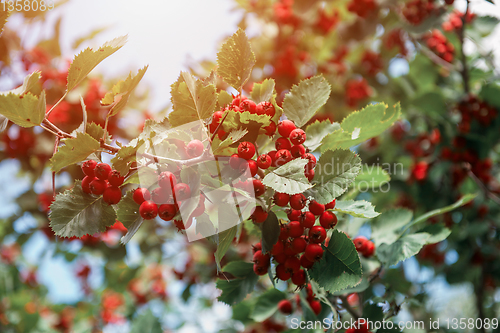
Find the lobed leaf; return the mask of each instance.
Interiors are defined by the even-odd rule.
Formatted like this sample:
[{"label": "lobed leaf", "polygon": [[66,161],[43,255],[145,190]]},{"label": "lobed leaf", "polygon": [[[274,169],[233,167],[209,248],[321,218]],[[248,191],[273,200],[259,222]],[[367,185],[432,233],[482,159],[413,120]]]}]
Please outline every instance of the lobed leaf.
[{"label": "lobed leaf", "polygon": [[329,121],[322,121],[316,120],[315,122],[307,126],[305,131],[307,138],[303,145],[313,151],[317,150],[321,146],[323,138],[337,130],[340,129],[340,124],[335,122],[333,124]]},{"label": "lobed leaf", "polygon": [[381,213],[375,212],[375,207],[369,202],[362,200],[357,201],[351,200],[347,200],[345,201],[337,201],[334,210],[335,211],[343,213],[348,214],[355,217],[370,218],[378,217]]},{"label": "lobed leaf", "polygon": [[429,233],[417,233],[403,236],[393,243],[389,245],[384,243],[377,247],[376,254],[378,258],[386,267],[394,265],[401,261],[403,261],[417,254],[421,249],[427,242],[430,237]]},{"label": "lobed leaf", "polygon": [[275,213],[269,210],[267,219],[263,222],[261,226],[262,234],[262,239],[261,243],[262,247],[262,252],[265,253],[269,252],[272,248],[278,241],[280,232],[281,230],[280,226],[279,221]]},{"label": "lobed leaf", "polygon": [[287,295],[283,292],[273,288],[268,290],[257,298],[255,305],[252,310],[250,316],[253,320],[257,322],[261,322],[272,316],[278,309],[278,303],[282,300],[286,299]]},{"label": "lobed leaf", "polygon": [[5,95],[1,94],[0,97],[0,114],[4,116],[17,125],[27,128],[39,125],[41,124],[45,116],[45,93],[42,92],[40,100],[35,96],[30,93],[27,93],[23,95],[18,95],[13,93],[9,93]]},{"label": "lobed leaf", "polygon": [[223,272],[228,273],[235,277],[234,279],[222,280],[224,279],[219,279],[216,283],[217,288],[221,290],[222,294],[218,297],[218,301],[231,305],[241,302],[248,294],[254,290],[254,287],[259,277],[253,272],[253,264],[241,261],[234,261],[229,263],[224,267]]},{"label": "lobed leaf", "polygon": [[4,26],[5,25],[10,14],[10,12],[6,10],[4,10],[4,6],[1,6],[0,15],[0,35],[2,34]]},{"label": "lobed leaf", "polygon": [[400,237],[402,228],[410,222],[413,216],[413,212],[407,209],[403,208],[397,208],[399,209],[390,210],[382,214],[379,218],[372,222],[371,226],[372,232],[372,237],[373,241],[377,247],[384,243],[389,245],[393,243]]},{"label": "lobed leaf", "polygon": [[89,155],[99,150],[100,146],[99,142],[89,135],[85,133],[77,132],[75,138],[62,139],[64,145],[59,147],[57,151],[50,160],[51,168],[52,172],[58,172],[64,167],[84,161]]},{"label": "lobed leaf", "polygon": [[264,101],[268,101],[270,102],[274,95],[275,91],[275,83],[274,79],[266,79],[260,83],[255,83],[253,86],[251,93],[251,99],[257,104]]},{"label": "lobed leaf", "polygon": [[272,188],[276,191],[289,194],[291,195],[304,192],[312,187],[312,186],[304,175],[304,169],[309,160],[298,158],[291,161],[268,173],[262,181],[264,185]]}]

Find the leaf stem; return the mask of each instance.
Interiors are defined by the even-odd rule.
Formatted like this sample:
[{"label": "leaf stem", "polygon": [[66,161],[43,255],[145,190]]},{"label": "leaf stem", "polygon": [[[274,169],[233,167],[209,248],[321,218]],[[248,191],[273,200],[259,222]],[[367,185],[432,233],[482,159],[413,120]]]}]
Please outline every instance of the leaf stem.
[{"label": "leaf stem", "polygon": [[52,106],[50,110],[46,112],[45,117],[47,118],[56,107],[64,100],[68,93],[68,90],[66,90],[66,91],[62,97]]}]

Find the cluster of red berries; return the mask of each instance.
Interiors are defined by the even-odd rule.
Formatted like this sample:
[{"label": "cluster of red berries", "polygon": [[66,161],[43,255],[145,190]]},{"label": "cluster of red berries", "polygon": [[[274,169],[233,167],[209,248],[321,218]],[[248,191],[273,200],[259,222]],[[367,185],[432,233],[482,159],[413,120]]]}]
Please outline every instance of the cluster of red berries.
[{"label": "cluster of red berries", "polygon": [[[275,205],[282,207],[291,206],[287,211],[288,223],[281,226],[278,242],[273,247],[269,253],[263,253],[261,249],[261,244],[259,243],[254,246],[254,254],[253,258],[254,266],[254,272],[258,275],[262,275],[266,274],[269,267],[271,258],[277,263],[276,270],[276,278],[283,281],[291,279],[294,284],[298,286],[304,285],[306,281],[306,275],[304,269],[309,269],[318,261],[322,258],[324,250],[320,243],[325,243],[327,234],[325,230],[334,228],[337,223],[337,216],[331,211],[335,206],[335,200],[326,205],[320,204],[315,201],[308,201],[303,194],[288,195],[288,194],[276,192],[273,198]],[[319,225],[315,225],[317,216],[319,219]],[[308,209],[304,210],[307,204]]]},{"label": "cluster of red berries", "polygon": [[[455,31],[457,32],[461,30],[463,25],[463,20],[464,14],[458,10],[454,10],[449,16],[447,21],[442,24],[442,26],[443,30],[448,32]],[[466,16],[465,23],[471,23],[472,21],[476,16],[476,14],[469,12],[468,12]]]},{"label": "cluster of red berries", "polygon": [[433,244],[425,245],[421,250],[418,255],[420,259],[431,262],[435,265],[440,265],[444,263],[445,257],[445,253],[439,250],[438,247],[439,243],[437,243]]},{"label": "cluster of red berries", "polygon": [[[133,200],[139,205],[139,210],[140,216],[146,220],[150,220],[159,216],[162,220],[169,221],[173,220],[178,214],[182,201],[189,199],[191,196],[191,189],[189,185],[184,183],[178,182],[176,177],[172,172],[164,171],[158,175],[157,187],[151,191],[146,188],[137,188],[133,194]],[[185,224],[180,218],[174,220],[174,224],[180,230],[188,229],[192,222],[192,217],[200,216],[205,211],[205,197],[201,194],[198,205]]]},{"label": "cluster of red berries", "polygon": [[6,131],[2,134],[1,139],[4,144],[3,152],[10,158],[19,158],[28,157],[35,144],[36,139],[34,134],[32,130],[23,128],[16,125],[11,126],[16,130],[10,131]]},{"label": "cluster of red berries", "polygon": [[367,98],[372,95],[372,90],[368,84],[365,78],[361,78],[357,79],[351,79],[347,81],[346,86],[346,104],[351,107],[356,107],[358,104],[358,102]]},{"label": "cluster of red berries", "polygon": [[497,110],[492,106],[489,105],[485,102],[481,101],[478,97],[473,95],[469,95],[466,99],[458,104],[456,108],[461,116],[461,120],[458,126],[458,130],[462,133],[469,133],[471,126],[472,121],[475,120],[482,126],[487,128],[494,120],[498,114]]},{"label": "cluster of red berries", "polygon": [[[232,103],[228,106],[219,111],[214,112],[212,116],[212,121],[209,127],[210,133],[215,133],[216,130],[219,139],[224,140],[228,134],[221,128],[220,124],[224,116],[224,111],[231,110],[235,112],[244,112],[246,111],[252,114],[267,115],[271,118],[275,115],[275,108],[273,104],[269,102],[265,101],[261,102],[257,104],[245,96],[238,95],[233,99]],[[276,125],[273,121],[268,126],[264,128],[266,135],[270,136],[274,135],[276,129]]]},{"label": "cluster of red berries", "polygon": [[118,204],[122,197],[122,193],[120,187],[123,183],[125,178],[116,170],[111,169],[110,165],[103,163],[98,163],[93,160],[87,160],[82,165],[82,172],[86,175],[83,179],[81,185],[84,192],[88,194],[101,195],[103,196],[103,201],[109,204]]},{"label": "cluster of red berries", "polygon": [[163,267],[159,265],[152,265],[145,271],[128,283],[127,290],[133,295],[135,303],[138,305],[142,305],[153,299],[166,300],[167,296],[166,285],[163,275]]},{"label": "cluster of red berries", "polygon": [[296,28],[300,25],[301,21],[299,17],[293,13],[293,0],[281,0],[274,4],[274,17],[276,22],[280,25],[290,25]]},{"label": "cluster of red berries", "polygon": [[381,57],[379,53],[373,51],[367,50],[366,50],[363,55],[361,60],[361,64],[362,66],[368,74],[368,75],[373,76],[382,71],[384,65]]},{"label": "cluster of red berries", "polygon": [[[311,285],[307,283],[306,289],[307,295],[306,299],[309,305],[315,314],[318,315],[321,313],[322,306],[320,302],[315,298],[315,294],[313,293]],[[293,313],[293,305],[291,301],[286,299],[278,302],[278,309],[281,313],[285,315],[289,315]],[[296,305],[300,310],[301,304],[301,300],[299,295],[297,293],[296,298]]]},{"label": "cluster of red berries", "polygon": [[348,11],[352,12],[356,14],[361,18],[365,18],[376,9],[377,5],[375,1],[373,0],[352,0],[348,5],[347,7]]},{"label": "cluster of red berries", "polygon": [[375,250],[375,245],[374,243],[363,236],[359,236],[355,238],[354,238],[353,242],[357,251],[367,258],[371,257],[374,254]]},{"label": "cluster of red berries", "polygon": [[387,49],[391,49],[396,47],[399,48],[399,52],[402,56],[406,56],[408,54],[408,50],[405,43],[405,39],[404,36],[405,32],[401,29],[397,29],[391,30],[387,35],[384,40],[384,44]]},{"label": "cluster of red berries", "polygon": [[318,17],[315,25],[323,34],[327,34],[339,23],[340,19],[339,12],[338,10],[334,10],[329,14],[328,15],[322,7],[318,11]]},{"label": "cluster of red berries", "polygon": [[[416,138],[407,140],[405,143],[405,150],[409,152],[415,158],[426,157],[431,155],[434,151],[436,145],[440,143],[441,139],[441,135],[440,130],[436,128],[429,133],[423,133],[417,136]],[[399,129],[395,127],[394,131],[399,131]]]},{"label": "cluster of red berries", "polygon": [[403,15],[410,24],[414,25],[418,25],[421,23],[436,11],[436,7],[433,0],[413,0],[408,2],[407,2],[402,10]]},{"label": "cluster of red berries", "polygon": [[426,34],[423,38],[425,41],[427,46],[439,56],[439,57],[448,62],[452,62],[454,58],[454,54],[455,48],[447,39],[438,29],[433,29],[431,32]]}]

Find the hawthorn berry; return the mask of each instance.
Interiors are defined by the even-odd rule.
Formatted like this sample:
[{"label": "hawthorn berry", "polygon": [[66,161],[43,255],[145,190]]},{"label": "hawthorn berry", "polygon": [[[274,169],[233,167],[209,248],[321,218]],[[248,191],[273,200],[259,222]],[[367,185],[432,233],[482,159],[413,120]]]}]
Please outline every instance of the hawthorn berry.
[{"label": "hawthorn berry", "polygon": [[239,157],[238,154],[232,154],[229,160],[229,164],[231,168],[238,170],[240,169],[240,165],[241,165],[244,160],[245,162],[245,160]]},{"label": "hawthorn berry", "polygon": [[243,111],[247,111],[253,114],[257,113],[256,112],[256,103],[249,99],[242,100],[240,107],[242,110]]},{"label": "hawthorn berry", "polygon": [[91,177],[95,177],[94,172],[94,170],[97,164],[97,162],[93,160],[86,160],[82,165],[82,170],[85,175]]},{"label": "hawthorn berry", "polygon": [[304,228],[300,223],[299,221],[292,221],[287,224],[288,229],[289,237],[294,238],[301,237],[304,231]]},{"label": "hawthorn berry", "polygon": [[311,212],[307,211],[304,212],[302,212],[299,218],[299,221],[304,228],[310,228],[314,226],[316,217]]},{"label": "hawthorn berry", "polygon": [[187,199],[190,198],[191,194],[191,191],[190,186],[184,183],[179,183],[174,186],[174,191],[175,199],[178,201],[182,201]]},{"label": "hawthorn berry", "polygon": [[288,228],[284,227],[286,226],[281,226],[280,231],[279,240],[284,241],[286,241],[288,238],[289,237],[288,232]]},{"label": "hawthorn berry", "polygon": [[251,216],[252,220],[256,223],[262,223],[267,219],[268,215],[268,214],[261,206],[257,206]]},{"label": "hawthorn berry", "polygon": [[307,245],[304,253],[306,257],[309,261],[314,262],[318,261],[322,258],[323,254],[323,249],[320,244],[311,243]]},{"label": "hawthorn berry", "polygon": [[177,213],[178,211],[178,206],[174,204],[163,204],[159,206],[158,211],[158,215],[162,220],[169,221],[173,219]]},{"label": "hawthorn berry", "polygon": [[239,107],[242,102],[247,99],[249,99],[246,96],[242,95],[238,95],[233,97],[232,106],[237,106]]},{"label": "hawthorn berry", "polygon": [[198,140],[195,139],[195,140],[190,141],[186,147],[186,151],[188,156],[192,158],[198,157],[201,156],[204,150],[204,146],[202,142]]},{"label": "hawthorn berry", "polygon": [[108,164],[104,163],[98,163],[95,168],[94,171],[95,177],[96,177],[102,180],[107,180],[111,171],[111,167]]},{"label": "hawthorn berry", "polygon": [[284,264],[280,264],[276,266],[276,278],[280,279],[278,280],[286,281],[290,279],[291,275],[286,268]]},{"label": "hawthorn berry", "polygon": [[304,173],[305,176],[308,180],[310,183],[314,178],[315,174],[315,170],[313,169],[308,169],[310,170],[306,170]]},{"label": "hawthorn berry", "polygon": [[252,246],[252,250],[254,254],[258,251],[261,250],[262,250],[262,246],[260,242]]},{"label": "hawthorn berry", "polygon": [[111,205],[114,204],[118,204],[122,196],[122,192],[121,192],[120,188],[119,188],[115,186],[108,186],[103,193],[103,201]]},{"label": "hawthorn berry", "polygon": [[248,160],[247,162],[247,166],[250,171],[251,176],[253,177],[257,174],[258,170],[258,166],[256,161],[252,160]]},{"label": "hawthorn berry", "polygon": [[290,256],[292,257],[288,257],[284,264],[287,271],[292,272],[298,271],[300,268],[300,259],[295,256]]},{"label": "hawthorn berry", "polygon": [[284,245],[283,242],[279,241],[274,245],[273,244],[273,248],[272,248],[270,253],[274,256],[283,253],[284,249]]},{"label": "hawthorn berry", "polygon": [[362,253],[366,258],[370,257],[374,254],[375,250],[375,244],[371,241],[368,240],[366,243],[366,247],[363,253]]},{"label": "hawthorn berry", "polygon": [[283,149],[276,152],[276,161],[275,163],[278,167],[283,165],[287,163],[292,160],[292,156],[290,151],[287,149]]},{"label": "hawthorn berry", "polygon": [[303,156],[306,152],[306,150],[304,146],[300,144],[299,145],[295,145],[291,147],[290,152],[291,150],[291,154],[294,158],[298,158]]},{"label": "hawthorn berry", "polygon": [[261,251],[257,251],[253,256],[253,262],[257,265],[262,266],[266,266],[268,265],[270,260],[270,256],[269,254],[265,254]]},{"label": "hawthorn berry", "polygon": [[287,138],[289,137],[291,132],[296,129],[296,127],[294,123],[292,121],[288,120],[283,120],[277,125],[278,132],[282,137]]},{"label": "hawthorn berry", "polygon": [[278,304],[278,309],[281,313],[285,315],[289,315],[293,313],[293,309],[292,304],[289,300],[281,300]]},{"label": "hawthorn berry", "polygon": [[290,199],[290,195],[285,193],[275,192],[274,197],[273,195],[274,202],[277,206],[284,207],[288,205]]},{"label": "hawthorn berry", "polygon": [[216,111],[212,116],[212,121],[210,125],[210,131],[211,133],[215,132],[215,131],[219,125],[222,118],[223,118],[224,112],[222,111]]},{"label": "hawthorn berry", "polygon": [[282,149],[291,150],[292,146],[290,142],[287,138],[281,137],[275,140],[275,147],[277,151],[281,150]]},{"label": "hawthorn berry", "polygon": [[110,174],[109,173],[108,181],[111,186],[115,186],[117,187],[122,185],[124,181],[125,177],[124,177],[119,174],[121,173],[116,170],[112,170]]},{"label": "hawthorn berry", "polygon": [[85,176],[82,180],[81,184],[83,192],[87,193],[88,194],[92,193],[91,189],[90,188],[90,183],[96,178],[93,176]]},{"label": "hawthorn berry", "polygon": [[299,238],[294,238],[291,243],[291,247],[296,254],[304,252],[305,249],[307,245],[307,241],[302,237],[297,237]]},{"label": "hawthorn berry", "polygon": [[305,207],[307,200],[305,196],[301,193],[297,193],[299,194],[295,194],[290,197],[290,207],[296,210],[301,210]]},{"label": "hawthorn berry", "polygon": [[354,237],[353,242],[357,251],[361,253],[362,253],[366,250],[367,246],[368,239],[366,237],[362,236],[359,236],[355,238]]},{"label": "hawthorn berry", "polygon": [[313,226],[309,231],[308,237],[309,235],[309,241],[312,243],[319,243],[323,242],[326,238],[326,229],[321,226]]},{"label": "hawthorn berry", "polygon": [[96,195],[102,195],[107,187],[107,185],[106,181],[101,179],[95,178],[90,182],[89,187],[91,192]]},{"label": "hawthorn berry", "polygon": [[309,170],[313,169],[316,165],[317,161],[315,156],[310,153],[306,153],[302,158],[308,159],[309,161],[307,165],[306,166],[306,171]]},{"label": "hawthorn berry", "polygon": [[322,215],[325,210],[325,205],[321,204],[320,204],[316,201],[314,200],[309,203],[309,211],[315,215],[318,216]]},{"label": "hawthorn berry", "polygon": [[253,270],[256,275],[262,276],[268,273],[268,267],[261,266],[254,264],[253,266]]},{"label": "hawthorn berry", "polygon": [[256,150],[254,145],[250,142],[241,142],[238,147],[238,155],[239,157],[244,159],[247,160],[251,159],[255,154]]},{"label": "hawthorn berry", "polygon": [[265,191],[265,187],[262,183],[260,179],[253,179],[252,181],[253,183],[255,196],[257,197],[263,195]]},{"label": "hawthorn berry", "polygon": [[314,264],[315,263],[311,261],[306,258],[305,254],[303,254],[300,258],[300,262],[302,267],[307,269],[311,268]]},{"label": "hawthorn berry", "polygon": [[160,205],[168,202],[170,198],[170,193],[166,189],[161,187],[158,187],[151,191],[151,200],[157,204]]},{"label": "hawthorn berry", "polygon": [[153,201],[147,200],[149,201],[145,201],[140,205],[139,210],[139,212],[142,218],[146,220],[154,219],[157,216],[158,212],[158,207]]},{"label": "hawthorn berry", "polygon": [[272,162],[272,161],[271,157],[267,154],[261,154],[257,159],[257,166],[262,169],[267,169],[271,166]]},{"label": "hawthorn berry", "polygon": [[288,138],[293,145],[299,145],[305,142],[306,140],[306,134],[302,129],[298,128],[291,131]]},{"label": "hawthorn berry", "polygon": [[[299,269],[299,270],[293,272],[292,277],[292,283],[296,284],[294,285],[300,286],[304,285],[306,282],[306,277],[305,272],[303,269]],[[299,261],[300,263],[300,260]]]},{"label": "hawthorn berry", "polygon": [[329,203],[325,205],[325,206],[326,211],[328,209],[334,209],[336,204],[336,199],[332,199],[334,200]]},{"label": "hawthorn berry", "polygon": [[274,117],[275,113],[275,108],[273,104],[267,101],[263,101],[256,105],[256,113],[260,115],[264,115],[265,114],[269,116],[270,118]]},{"label": "hawthorn berry", "polygon": [[172,188],[177,184],[177,181],[175,176],[172,172],[166,171],[162,171],[158,177],[158,184],[161,188],[168,189],[168,193],[170,193]]},{"label": "hawthorn berry", "polygon": [[321,312],[322,307],[320,302],[316,300],[314,300],[309,303],[311,308],[316,315],[319,315]]},{"label": "hawthorn berry", "polygon": [[299,210],[291,209],[287,212],[287,216],[289,220],[290,221],[300,221],[300,219],[302,212]]},{"label": "hawthorn berry", "polygon": [[330,229],[335,227],[337,223],[337,217],[333,212],[329,211],[324,211],[321,215],[319,219],[320,223],[321,226],[326,229]]},{"label": "hawthorn berry", "polygon": [[134,191],[133,196],[133,200],[139,205],[143,203],[145,201],[150,200],[151,196],[151,195],[148,189],[144,188],[138,188]]},{"label": "hawthorn berry", "polygon": [[273,136],[275,134],[277,127],[275,123],[271,121],[270,125],[262,128],[265,130],[265,134],[268,136]]}]

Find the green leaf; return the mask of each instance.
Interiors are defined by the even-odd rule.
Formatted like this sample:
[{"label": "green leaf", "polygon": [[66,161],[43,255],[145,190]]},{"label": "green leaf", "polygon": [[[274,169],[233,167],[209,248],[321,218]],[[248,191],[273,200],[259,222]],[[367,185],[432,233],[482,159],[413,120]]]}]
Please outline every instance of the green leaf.
[{"label": "green leaf", "polygon": [[[98,141],[104,136],[104,130],[100,125],[93,122],[87,124],[86,129],[86,133],[90,135],[93,138]],[[111,137],[108,132],[107,134],[106,132],[106,142],[109,143],[111,142]]]},{"label": "green leaf", "polygon": [[324,138],[331,133],[335,131],[340,129],[340,124],[335,122],[333,123],[327,120],[323,121],[316,120],[315,122],[307,126],[306,130],[305,130],[307,138],[303,145],[308,148],[312,151],[314,151],[320,147],[322,143],[323,138]]},{"label": "green leaf", "polygon": [[103,60],[121,48],[126,43],[126,36],[122,36],[106,43],[98,49],[94,50],[90,48],[85,49],[76,56],[69,68],[67,80],[67,91],[69,91],[76,87],[80,82],[84,80],[89,73]]},{"label": "green leaf", "polygon": [[227,91],[223,90],[219,92],[217,99],[218,106],[222,109],[223,107],[232,103],[233,98]]},{"label": "green leaf", "polygon": [[130,329],[130,333],[141,333],[145,332],[150,333],[162,333],[163,331],[161,324],[158,318],[153,315],[152,311],[149,309],[137,316],[133,321]]},{"label": "green leaf", "polygon": [[129,172],[131,163],[136,162],[136,157],[137,151],[141,145],[144,143],[141,139],[136,145],[130,146],[123,146],[118,152],[111,160],[112,165],[115,170],[119,171],[121,175],[125,176]]},{"label": "green leaf", "polygon": [[447,238],[451,233],[451,230],[447,228],[442,224],[431,224],[433,225],[428,225],[423,228],[424,229],[419,230],[419,233],[422,232],[428,233],[430,235],[428,239],[427,240],[426,244],[432,244],[440,242]]},{"label": "green leaf", "polygon": [[217,55],[218,73],[224,80],[226,82],[238,90],[245,84],[250,77],[251,72],[255,62],[255,56],[251,49],[249,41],[244,31],[240,28],[237,32],[230,37],[222,46]]},{"label": "green leaf", "polygon": [[372,232],[371,237],[373,241],[377,247],[384,243],[389,245],[393,243],[400,237],[401,233],[401,229],[410,222],[413,216],[412,211],[402,208],[392,210],[385,212],[376,220],[371,224]]},{"label": "green leaf", "polygon": [[251,94],[251,99],[257,104],[264,101],[271,101],[274,95],[275,83],[274,79],[266,79],[261,83],[255,83],[253,86]]},{"label": "green leaf", "polygon": [[410,104],[418,108],[425,114],[432,116],[442,115],[447,109],[446,103],[442,94],[437,92],[434,91],[430,92],[426,92],[416,97]]},{"label": "green leaf", "polygon": [[492,16],[478,16],[480,17],[475,17],[472,22],[472,29],[476,31],[479,35],[480,38],[483,38],[491,34],[494,30],[500,21],[500,19],[496,17]]},{"label": "green leaf", "polygon": [[312,183],[316,186],[307,192],[307,195],[313,196],[315,200],[322,204],[327,204],[337,197],[344,193],[359,173],[361,169],[361,159],[353,152],[349,150],[337,150],[333,151],[327,151],[322,154],[315,168],[316,173]]},{"label": "green leaf", "polygon": [[290,92],[286,94],[283,103],[283,110],[288,119],[293,120],[298,128],[304,126],[327,101],[331,92],[331,88],[329,83],[322,75],[318,75],[309,79],[304,80],[293,86]]},{"label": "green leaf", "polygon": [[273,288],[273,289],[268,290],[257,298],[257,301],[250,316],[253,320],[257,322],[261,322],[272,316],[278,309],[278,303],[282,300],[286,299],[287,295],[281,291]]},{"label": "green leaf", "polygon": [[372,218],[379,216],[381,214],[374,211],[375,207],[371,203],[363,200],[356,201],[352,200],[345,201],[336,201],[336,204],[334,210],[343,213],[348,214],[355,217]]},{"label": "green leaf", "polygon": [[99,142],[86,133],[77,132],[76,137],[62,140],[64,145],[59,147],[58,150],[50,160],[51,164],[51,170],[54,172],[58,172],[64,167],[84,161],[89,155],[99,150],[100,146]]},{"label": "green leaf", "polygon": [[331,293],[348,288],[354,287],[360,283],[362,279],[362,270],[359,257],[352,240],[344,233],[334,230],[328,245],[324,252],[322,259],[318,262],[310,269],[309,274],[319,285]]},{"label": "green leaf", "polygon": [[41,103],[45,102],[45,95],[43,92],[43,101],[38,99],[38,98],[30,93],[19,95],[11,93],[5,95],[0,95],[0,114],[4,116],[17,125],[27,128],[39,125],[42,123],[45,115],[45,109],[42,110],[40,102]]},{"label": "green leaf", "polygon": [[102,32],[108,29],[108,27],[101,27],[93,30],[86,35],[78,38],[75,40],[74,41],[72,45],[72,49],[76,49],[84,42],[92,39]]},{"label": "green leaf", "polygon": [[269,252],[276,243],[277,243],[281,229],[280,226],[279,221],[275,213],[269,210],[267,219],[263,222],[261,226],[262,234],[262,242],[261,240],[262,248],[263,253]]},{"label": "green leaf", "polygon": [[427,242],[430,237],[429,233],[417,233],[415,234],[405,235],[390,245],[384,243],[377,247],[376,252],[377,257],[381,261],[384,266],[388,267],[396,264],[401,261],[403,261],[417,254],[421,249]]},{"label": "green leaf", "polygon": [[133,76],[131,72],[125,81],[119,81],[113,86],[112,91],[107,93],[101,101],[101,105],[110,105],[116,103],[111,109],[107,117],[112,117],[125,107],[132,92],[137,86],[143,77],[145,73],[149,66],[146,66],[138,71],[137,75]]},{"label": "green leaf", "polygon": [[[36,86],[39,81],[41,77],[41,76],[40,72],[36,71],[25,77],[23,83],[20,87],[4,92],[0,92],[0,95],[6,95],[11,93],[14,94],[18,95],[22,95],[28,92]],[[45,114],[45,109],[44,112]]]},{"label": "green leaf", "polygon": [[331,294],[335,296],[347,295],[353,293],[360,293],[364,291],[370,287],[370,283],[368,281],[365,277],[363,277],[361,282],[356,286],[352,288],[349,288],[338,291],[334,293]]},{"label": "green leaf", "polygon": [[97,197],[83,192],[80,181],[76,181],[73,188],[57,195],[55,200],[50,207],[50,211],[49,215],[50,221],[50,225],[55,234],[62,237],[81,237],[87,234],[92,235],[99,232],[104,232],[106,228],[112,226],[116,220],[116,215],[112,206],[104,202],[101,197]]},{"label": "green leaf", "polygon": [[321,151],[341,148],[345,149],[361,143],[371,138],[379,135],[392,125],[401,115],[401,111],[399,103],[392,108],[388,108],[387,104],[381,103],[370,105],[359,111],[350,113],[341,123],[341,128],[330,134],[325,137],[322,142]]},{"label": "green leaf", "polygon": [[304,169],[309,160],[299,158],[289,162],[270,172],[263,178],[263,184],[274,189],[274,190],[282,193],[286,193],[291,195],[304,192],[306,190],[311,188],[312,186],[304,175]]},{"label": "green leaf", "polygon": [[238,129],[231,132],[230,132],[226,139],[219,144],[217,148],[213,150],[213,154],[217,155],[217,154],[221,153],[224,149],[235,143],[244,137],[248,132],[248,130],[244,129]]},{"label": "green leaf", "polygon": [[355,188],[359,190],[364,190],[379,187],[385,184],[390,181],[390,176],[387,171],[383,169],[379,166],[371,165],[370,166],[363,164],[362,168],[359,174],[352,185]]},{"label": "green leaf", "polygon": [[121,239],[122,244],[126,244],[135,234],[143,223],[143,220],[139,213],[139,206],[133,199],[133,194],[134,190],[131,190],[121,199],[117,206],[117,220],[121,222],[128,230],[126,234]]},{"label": "green leaf", "polygon": [[173,106],[173,110],[169,115],[169,120],[172,126],[174,127],[196,121],[200,121],[211,117],[211,116],[214,111],[217,100],[217,96],[215,86],[211,85],[205,86],[201,80],[195,80],[190,73],[181,72],[181,74],[176,82],[171,87],[171,101]]},{"label": "green leaf", "polygon": [[376,303],[367,303],[367,304],[363,306],[363,312],[361,318],[368,319],[372,322],[382,322],[384,318],[383,308],[381,307]]},{"label": "green leaf", "polygon": [[216,285],[218,289],[222,290],[222,294],[218,298],[218,300],[227,304],[232,305],[242,301],[249,293],[253,291],[255,285],[259,277],[253,272],[253,264],[241,261],[234,261],[229,263],[224,267],[223,271],[232,275],[237,278],[228,280],[218,279]]}]

